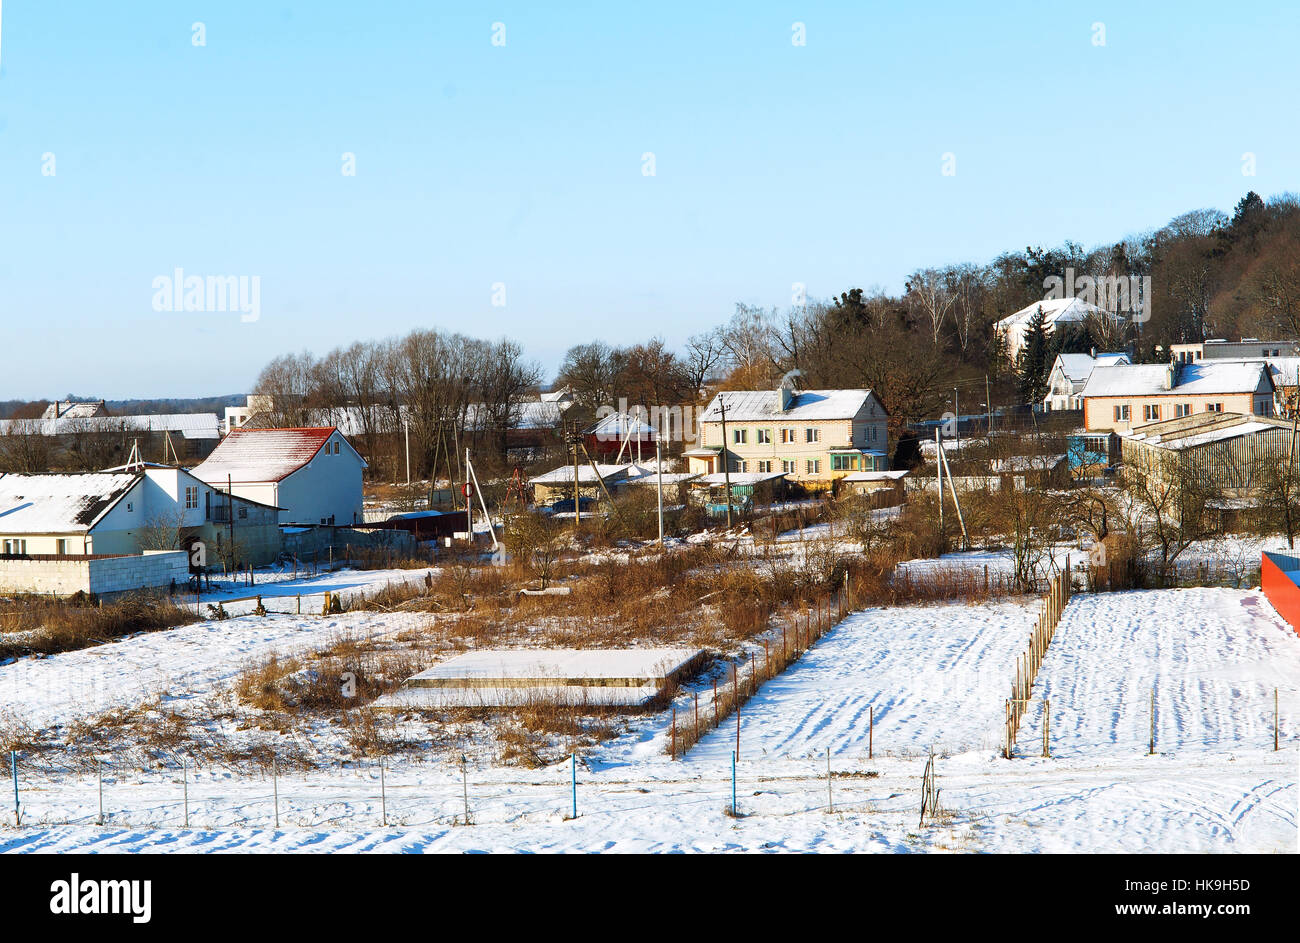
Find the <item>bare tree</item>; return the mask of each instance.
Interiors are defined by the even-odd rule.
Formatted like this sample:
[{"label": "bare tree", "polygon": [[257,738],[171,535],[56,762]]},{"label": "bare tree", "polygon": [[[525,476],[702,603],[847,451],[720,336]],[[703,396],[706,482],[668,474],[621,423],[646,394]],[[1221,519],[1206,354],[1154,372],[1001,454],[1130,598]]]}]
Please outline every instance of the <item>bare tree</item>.
[{"label": "bare tree", "polygon": [[52,437],[45,434],[44,423],[39,419],[14,419],[6,422],[0,434],[0,470],[28,474],[36,474],[50,471],[52,455]]},{"label": "bare tree", "polygon": [[950,289],[945,273],[937,269],[929,268],[915,271],[906,282],[906,290],[908,295],[923,313],[930,323],[932,342],[937,347],[942,327],[957,299]]}]

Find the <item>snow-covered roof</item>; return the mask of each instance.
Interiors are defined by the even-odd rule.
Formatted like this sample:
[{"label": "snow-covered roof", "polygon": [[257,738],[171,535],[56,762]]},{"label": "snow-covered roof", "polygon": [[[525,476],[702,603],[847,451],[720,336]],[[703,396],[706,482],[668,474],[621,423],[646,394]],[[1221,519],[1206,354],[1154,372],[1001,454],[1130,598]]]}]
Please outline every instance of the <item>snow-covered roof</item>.
[{"label": "snow-covered roof", "polygon": [[1257,363],[1262,361],[1268,365],[1271,379],[1276,387],[1289,386],[1296,386],[1300,375],[1300,356],[1280,356],[1275,357],[1212,358],[1208,361],[1202,361],[1216,364],[1235,363]]},{"label": "snow-covered roof", "polygon": [[1066,378],[1076,385],[1087,381],[1095,366],[1108,366],[1131,363],[1128,357],[1125,353],[1101,353],[1094,357],[1087,353],[1062,353],[1057,356],[1055,366],[1059,366]]},{"label": "snow-covered roof", "polygon": [[[722,404],[725,404],[727,422],[847,420],[856,417],[873,396],[871,389],[829,389],[793,391],[786,410],[780,410],[780,393],[775,390],[745,391],[726,391],[718,393],[700,415],[701,422],[720,422],[722,417]],[[881,419],[887,415],[882,406],[878,406]]]},{"label": "snow-covered roof", "polygon": [[900,480],[910,472],[906,469],[883,471],[858,471],[845,476],[840,480],[847,482],[868,482],[892,480]]},{"label": "snow-covered roof", "polygon": [[88,402],[59,401],[48,404],[42,415],[41,419],[70,418],[86,418],[103,415],[107,412],[104,400]]},{"label": "snow-covered roof", "polygon": [[0,434],[18,433],[22,434],[61,435],[95,432],[169,432],[179,434],[186,439],[218,439],[220,421],[216,413],[194,413],[127,416],[93,416],[89,417],[65,416],[58,419],[22,420],[0,420]]},{"label": "snow-covered roof", "polygon": [[1045,455],[1023,455],[994,460],[990,466],[993,473],[998,474],[1018,473],[1026,471],[1036,470],[1040,471],[1052,469],[1066,460],[1066,456],[1062,454],[1049,454]]},{"label": "snow-covered roof", "polygon": [[[785,474],[780,472],[768,473],[749,473],[731,472],[729,478],[731,487],[742,486],[749,486],[784,478]],[[696,481],[711,486],[725,486],[728,478],[722,473],[715,473],[701,476]]]},{"label": "snow-covered roof", "polygon": [[1028,325],[1039,308],[1043,310],[1046,327],[1050,330],[1051,326],[1059,322],[1081,322],[1092,316],[1117,316],[1096,305],[1087,303],[1076,297],[1067,297],[1036,301],[996,322],[996,326],[1004,331],[1013,328],[1022,329]]},{"label": "snow-covered roof", "polygon": [[629,475],[628,484],[646,484],[654,486],[661,480],[666,485],[687,482],[699,477],[699,473],[683,472],[664,472],[661,477],[655,469],[644,469],[644,474]]},{"label": "snow-covered roof", "polygon": [[[554,429],[561,425],[564,410],[570,405],[565,401],[545,401],[538,400],[521,402],[512,406],[510,414],[510,428],[517,430],[542,429]],[[468,406],[465,419],[465,428],[473,430],[482,428],[488,423],[488,415],[484,405],[475,403]]]},{"label": "snow-covered roof", "polygon": [[1112,396],[1205,395],[1252,393],[1270,386],[1270,377],[1263,361],[1203,361],[1178,364],[1151,364],[1099,366],[1094,369],[1082,393],[1083,397]]},{"label": "snow-covered roof", "polygon": [[141,472],[79,473],[26,475],[20,474],[0,474],[0,534],[44,534],[77,533],[88,531],[112,506],[141,480]]},{"label": "snow-covered roof", "polygon": [[1289,433],[1290,424],[1282,420],[1272,420],[1239,413],[1215,412],[1201,413],[1149,425],[1119,435],[1126,440],[1175,450],[1229,440],[1254,433],[1280,429]]},{"label": "snow-covered roof", "polygon": [[[574,466],[565,465],[529,479],[529,484],[537,484],[550,485],[574,481]],[[625,473],[632,466],[624,464],[598,464],[600,479],[606,481]],[[596,484],[596,472],[588,462],[578,466],[578,483]]]},{"label": "snow-covered roof", "polygon": [[235,429],[223,440],[206,460],[191,471],[194,475],[210,485],[223,486],[229,481],[239,483],[280,481],[309,463],[336,430],[332,427],[266,429]]},{"label": "snow-covered roof", "polygon": [[607,438],[653,437],[656,433],[655,427],[637,416],[626,413],[612,413],[601,418],[595,424],[584,430],[584,434]]}]

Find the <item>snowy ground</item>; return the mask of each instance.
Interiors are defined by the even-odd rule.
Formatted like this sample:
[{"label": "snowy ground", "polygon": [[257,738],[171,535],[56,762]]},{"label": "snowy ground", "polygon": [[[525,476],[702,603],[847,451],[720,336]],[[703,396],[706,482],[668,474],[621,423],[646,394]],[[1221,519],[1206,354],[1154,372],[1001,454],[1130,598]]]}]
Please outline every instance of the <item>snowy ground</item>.
[{"label": "snowy ground", "polygon": [[[412,623],[418,616],[361,612],[321,617],[324,591],[371,592],[394,580],[423,579],[424,571],[377,570],[373,571],[341,571],[314,579],[271,583],[256,588],[266,592],[267,609],[292,611],[288,598],[302,593],[303,615],[242,616],[222,621],[205,621],[164,631],[137,634],[111,643],[42,658],[22,658],[0,665],[0,719],[17,719],[37,729],[95,715],[108,708],[132,706],[158,697],[168,701],[185,701],[202,695],[231,680],[253,660],[323,647],[333,639],[396,630]],[[223,604],[232,615],[252,612],[255,600]],[[278,607],[270,603],[273,596],[284,599]]]},{"label": "snowy ground", "polygon": [[[1204,588],[1077,597],[1072,599],[1033,694],[1053,699],[1053,759],[1036,757],[1037,713],[1026,719],[1017,760],[997,757],[1004,698],[1036,610],[1014,603],[903,608],[855,613],[744,706],[736,790],[741,818],[727,817],[735,727],[728,721],[678,762],[664,754],[667,714],[635,720],[626,734],[580,758],[577,768],[579,818],[571,820],[570,764],[539,770],[469,767],[467,789],[458,766],[395,759],[382,784],[375,766],[284,776],[277,783],[215,769],[189,770],[189,829],[185,829],[181,771],[112,771],[105,776],[105,826],[98,826],[98,787],[94,777],[21,777],[25,825],[0,828],[0,851],[715,851],[719,850],[850,851],[1288,852],[1296,850],[1300,642],[1257,592]],[[303,640],[309,629],[285,618],[283,629],[250,630],[249,620],[185,628],[40,661],[63,672],[96,651],[124,676],[171,664],[175,688],[200,697],[224,683],[222,663]],[[922,828],[916,823],[924,752],[935,749],[944,819]],[[56,705],[39,698],[26,707],[74,714],[87,709],[85,695],[71,687]],[[1157,689],[1158,748],[1148,757],[1144,726],[1151,683]],[[1272,752],[1270,696],[1279,688],[1283,750]],[[0,668],[0,696],[8,703],[15,689],[11,665]],[[866,708],[875,707],[874,758],[867,758]],[[122,678],[117,697],[128,701],[144,688]],[[678,698],[678,723],[689,722],[690,693]],[[473,827],[457,825],[467,790]],[[155,640],[180,644],[146,651],[130,645]],[[393,616],[357,616],[389,629]],[[834,773],[828,812],[826,750]],[[65,684],[54,674],[46,692]]]}]

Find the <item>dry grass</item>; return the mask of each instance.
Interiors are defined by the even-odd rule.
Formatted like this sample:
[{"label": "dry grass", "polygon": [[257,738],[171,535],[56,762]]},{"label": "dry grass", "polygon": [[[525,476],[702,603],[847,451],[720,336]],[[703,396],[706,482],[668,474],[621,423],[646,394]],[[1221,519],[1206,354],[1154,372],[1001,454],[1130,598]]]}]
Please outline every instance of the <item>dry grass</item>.
[{"label": "dry grass", "polygon": [[81,600],[60,600],[47,597],[25,597],[7,600],[0,607],[0,658],[53,654],[81,649],[139,632],[163,630],[197,621],[198,617],[190,610],[177,606],[167,599],[141,594],[97,606]]}]

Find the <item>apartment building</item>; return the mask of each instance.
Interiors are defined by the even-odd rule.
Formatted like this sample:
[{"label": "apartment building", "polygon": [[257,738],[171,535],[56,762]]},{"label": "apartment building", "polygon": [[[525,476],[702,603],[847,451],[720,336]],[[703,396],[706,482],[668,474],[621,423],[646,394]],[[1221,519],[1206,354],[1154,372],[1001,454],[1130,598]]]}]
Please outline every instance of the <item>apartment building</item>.
[{"label": "apartment building", "polygon": [[[796,391],[784,385],[773,391],[730,391],[718,393],[701,414],[699,446],[683,453],[691,472],[705,475],[722,472],[724,459],[729,472],[781,475],[815,490],[829,489],[836,479],[855,472],[887,470],[889,457],[888,412],[870,389],[852,389]],[[726,441],[723,437],[724,414],[726,430]]]}]

